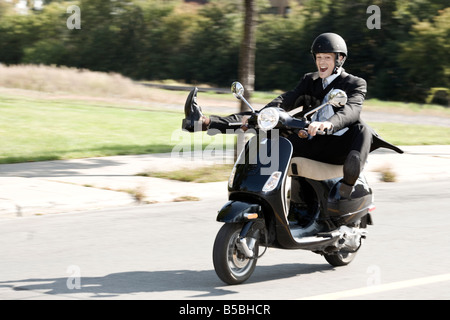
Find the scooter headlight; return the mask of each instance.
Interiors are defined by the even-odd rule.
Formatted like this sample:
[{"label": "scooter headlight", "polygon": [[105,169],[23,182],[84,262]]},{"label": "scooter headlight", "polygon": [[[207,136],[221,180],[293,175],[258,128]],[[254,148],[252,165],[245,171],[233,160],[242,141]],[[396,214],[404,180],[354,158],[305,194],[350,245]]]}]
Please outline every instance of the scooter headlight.
[{"label": "scooter headlight", "polygon": [[279,111],[275,108],[266,108],[261,111],[258,116],[258,120],[257,120],[259,128],[264,131],[268,131],[273,129],[278,123],[280,118]]},{"label": "scooter headlight", "polygon": [[282,176],[282,172],[278,171],[274,172],[272,174],[266,182],[262,190],[264,192],[269,192],[274,190],[278,185],[279,181]]}]

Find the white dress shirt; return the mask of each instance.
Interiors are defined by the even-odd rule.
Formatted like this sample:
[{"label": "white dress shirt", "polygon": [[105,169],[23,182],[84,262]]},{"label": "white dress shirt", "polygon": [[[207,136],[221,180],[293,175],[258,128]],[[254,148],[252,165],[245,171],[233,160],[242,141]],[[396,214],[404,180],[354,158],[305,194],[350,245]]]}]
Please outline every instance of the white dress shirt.
[{"label": "white dress shirt", "polygon": [[[313,115],[311,119],[312,122],[316,121],[321,122],[327,121],[330,117],[334,115],[334,111],[332,106],[328,104]],[[326,78],[322,80],[324,85],[324,89],[341,74],[343,68],[339,68],[336,74],[333,74]],[[348,129],[349,128],[344,128],[332,134],[339,136],[345,133]],[[322,104],[326,103],[328,98],[328,94],[323,98]]]}]

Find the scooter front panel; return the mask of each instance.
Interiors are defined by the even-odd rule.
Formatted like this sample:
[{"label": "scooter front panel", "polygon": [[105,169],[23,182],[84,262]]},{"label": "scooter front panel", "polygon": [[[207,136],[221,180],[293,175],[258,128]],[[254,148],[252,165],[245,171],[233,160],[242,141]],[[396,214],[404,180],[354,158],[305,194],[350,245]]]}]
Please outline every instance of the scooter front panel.
[{"label": "scooter front panel", "polygon": [[[247,143],[235,165],[235,175],[228,193],[249,193],[260,196],[266,197],[270,194],[274,194],[279,193],[284,184],[284,180],[286,176],[292,152],[292,144],[286,138],[273,139],[269,139],[259,136],[255,136]],[[277,185],[271,192],[263,192],[263,188],[270,176],[277,171],[281,172],[281,176]]]},{"label": "scooter front panel", "polygon": [[[258,135],[249,140],[235,165],[235,173],[231,188],[229,185],[229,200],[249,201],[251,199],[256,203],[260,204],[268,211],[273,212],[275,225],[288,225],[287,218],[287,207],[285,193],[285,186],[288,169],[293,150],[291,142],[285,138],[271,139]],[[270,191],[263,191],[264,186],[273,173],[279,171],[280,175],[277,185]]]}]

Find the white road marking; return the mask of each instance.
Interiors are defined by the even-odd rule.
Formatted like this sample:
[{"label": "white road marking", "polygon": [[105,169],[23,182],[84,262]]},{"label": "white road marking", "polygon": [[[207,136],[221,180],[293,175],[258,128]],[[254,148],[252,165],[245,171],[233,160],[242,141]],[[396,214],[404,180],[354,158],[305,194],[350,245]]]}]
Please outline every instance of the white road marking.
[{"label": "white road marking", "polygon": [[408,280],[389,283],[369,286],[361,288],[331,293],[307,297],[301,298],[297,300],[329,300],[342,299],[376,293],[418,286],[441,282],[450,281],[450,273],[446,274],[439,275],[420,278]]}]

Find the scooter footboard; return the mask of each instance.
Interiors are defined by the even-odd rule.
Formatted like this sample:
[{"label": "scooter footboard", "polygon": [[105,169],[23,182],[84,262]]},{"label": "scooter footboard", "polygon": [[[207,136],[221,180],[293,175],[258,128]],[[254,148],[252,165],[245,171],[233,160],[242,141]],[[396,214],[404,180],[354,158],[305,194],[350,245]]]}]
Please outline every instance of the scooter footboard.
[{"label": "scooter footboard", "polygon": [[258,204],[239,201],[228,201],[222,208],[219,212],[216,220],[220,222],[231,223],[244,222],[260,217],[261,210],[261,206]]}]

